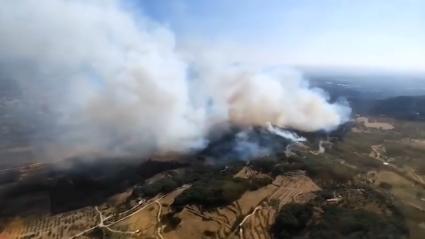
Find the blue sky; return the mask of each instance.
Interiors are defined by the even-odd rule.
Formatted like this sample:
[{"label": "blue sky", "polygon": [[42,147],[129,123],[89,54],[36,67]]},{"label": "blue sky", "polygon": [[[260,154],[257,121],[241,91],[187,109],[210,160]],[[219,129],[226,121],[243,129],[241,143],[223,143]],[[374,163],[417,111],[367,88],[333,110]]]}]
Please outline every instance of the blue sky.
[{"label": "blue sky", "polygon": [[195,45],[203,45],[204,47],[220,49],[229,54],[234,60],[262,65],[275,65],[284,64],[305,66],[357,68],[404,71],[425,71],[425,1],[421,0],[139,0],[137,5],[144,14],[153,19],[166,25],[174,31],[178,44]]}]

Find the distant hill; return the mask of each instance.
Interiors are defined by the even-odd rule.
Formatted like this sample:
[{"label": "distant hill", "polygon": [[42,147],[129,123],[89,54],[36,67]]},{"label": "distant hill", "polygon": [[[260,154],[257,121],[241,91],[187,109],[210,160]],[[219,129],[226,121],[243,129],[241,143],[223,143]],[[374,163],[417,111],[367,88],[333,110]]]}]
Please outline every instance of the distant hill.
[{"label": "distant hill", "polygon": [[367,115],[372,116],[384,116],[404,120],[425,120],[425,95],[423,96],[403,96],[391,97],[383,99],[379,99],[367,98],[356,97],[348,98],[353,114]]},{"label": "distant hill", "polygon": [[374,104],[370,110],[370,113],[378,115],[382,115],[396,118],[400,119],[413,120],[425,120],[425,96],[398,96],[400,97],[395,97],[382,100],[377,100]]}]

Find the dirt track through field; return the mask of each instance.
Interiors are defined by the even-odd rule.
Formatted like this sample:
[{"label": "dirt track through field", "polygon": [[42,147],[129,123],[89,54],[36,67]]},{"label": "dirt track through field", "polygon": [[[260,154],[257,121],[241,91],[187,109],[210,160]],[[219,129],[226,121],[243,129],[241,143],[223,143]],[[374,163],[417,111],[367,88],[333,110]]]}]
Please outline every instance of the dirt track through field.
[{"label": "dirt track through field", "polygon": [[212,211],[203,211],[195,206],[187,206],[177,215],[184,221],[176,230],[168,232],[163,235],[165,239],[184,238],[209,238],[220,239],[228,238],[251,239],[267,239],[271,238],[269,231],[270,227],[274,222],[275,215],[283,205],[292,202],[304,203],[313,197],[313,192],[321,189],[311,180],[303,174],[291,176],[278,176],[273,183],[255,191],[246,192],[240,199],[228,206],[216,209]]},{"label": "dirt track through field", "polygon": [[[318,190],[318,187],[305,180],[289,180],[281,179],[280,186],[275,190],[273,194],[263,200],[260,206],[257,206],[253,212],[245,217],[244,221],[240,225],[239,238],[244,239],[265,239],[270,238],[269,229],[279,209],[284,205],[291,202],[297,202],[302,203],[307,201],[309,197],[302,198],[301,195],[305,195],[306,191],[313,191]],[[273,208],[270,204],[271,201],[279,202],[278,208]]]}]

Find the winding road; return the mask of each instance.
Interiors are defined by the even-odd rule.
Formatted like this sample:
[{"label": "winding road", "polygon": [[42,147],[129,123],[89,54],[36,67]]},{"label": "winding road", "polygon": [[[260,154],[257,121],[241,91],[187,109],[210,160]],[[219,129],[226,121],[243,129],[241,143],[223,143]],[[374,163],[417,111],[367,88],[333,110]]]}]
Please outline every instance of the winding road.
[{"label": "winding road", "polygon": [[164,236],[163,238],[162,233],[161,218],[162,206],[160,202],[158,201],[160,200],[155,200],[155,202],[159,207],[157,215],[157,234],[160,239],[164,239]]},{"label": "winding road", "polygon": [[255,207],[253,211],[250,214],[246,215],[239,225],[239,232],[240,238],[243,238],[243,226],[245,222],[259,210],[262,209],[262,206],[259,206]]},{"label": "winding road", "polygon": [[[159,208],[157,216],[157,221],[158,225],[160,224],[161,220],[162,206],[160,200],[170,194],[170,193],[158,196],[154,201],[153,199],[149,200],[144,203],[135,206],[121,213],[121,214],[125,214],[133,210],[138,207],[140,208],[133,212],[117,220],[106,225],[103,223],[112,216],[104,217],[103,213],[99,210],[97,206],[94,207],[99,216],[100,221],[97,225],[82,231],[78,233],[73,236],[69,237],[69,239],[74,239],[84,235],[84,234],[88,233],[97,228],[104,228],[109,231],[116,233],[129,234],[133,235],[139,233],[139,230],[133,231],[119,231],[110,227],[120,222],[125,220],[134,215],[153,204],[158,204]],[[158,226],[157,234],[160,239],[164,239],[161,231],[163,227]],[[181,190],[181,189],[185,190],[191,186],[189,185],[184,185],[174,190]]]}]

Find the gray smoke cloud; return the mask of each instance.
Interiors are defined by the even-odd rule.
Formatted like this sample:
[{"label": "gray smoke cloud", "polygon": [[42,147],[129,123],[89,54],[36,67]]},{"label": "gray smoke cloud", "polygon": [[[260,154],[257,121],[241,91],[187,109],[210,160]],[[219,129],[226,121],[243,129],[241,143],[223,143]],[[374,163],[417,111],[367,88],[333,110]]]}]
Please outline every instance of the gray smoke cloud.
[{"label": "gray smoke cloud", "polygon": [[146,154],[156,152],[181,152],[204,147],[207,141],[206,136],[216,125],[227,123],[243,126],[266,126],[268,122],[280,128],[291,128],[305,131],[330,130],[349,119],[350,109],[346,104],[329,103],[325,94],[317,89],[311,89],[300,73],[290,70],[253,70],[239,65],[223,64],[210,59],[186,58],[192,53],[176,51],[175,36],[169,29],[141,16],[136,17],[121,6],[119,1],[20,0],[3,2],[0,11],[0,68],[2,77],[18,82],[23,92],[23,97],[37,115],[27,116],[29,125],[33,118],[40,117],[44,127],[38,127],[38,133],[49,139],[39,147],[44,150],[46,157],[68,157],[80,154],[105,154],[109,155]]}]

